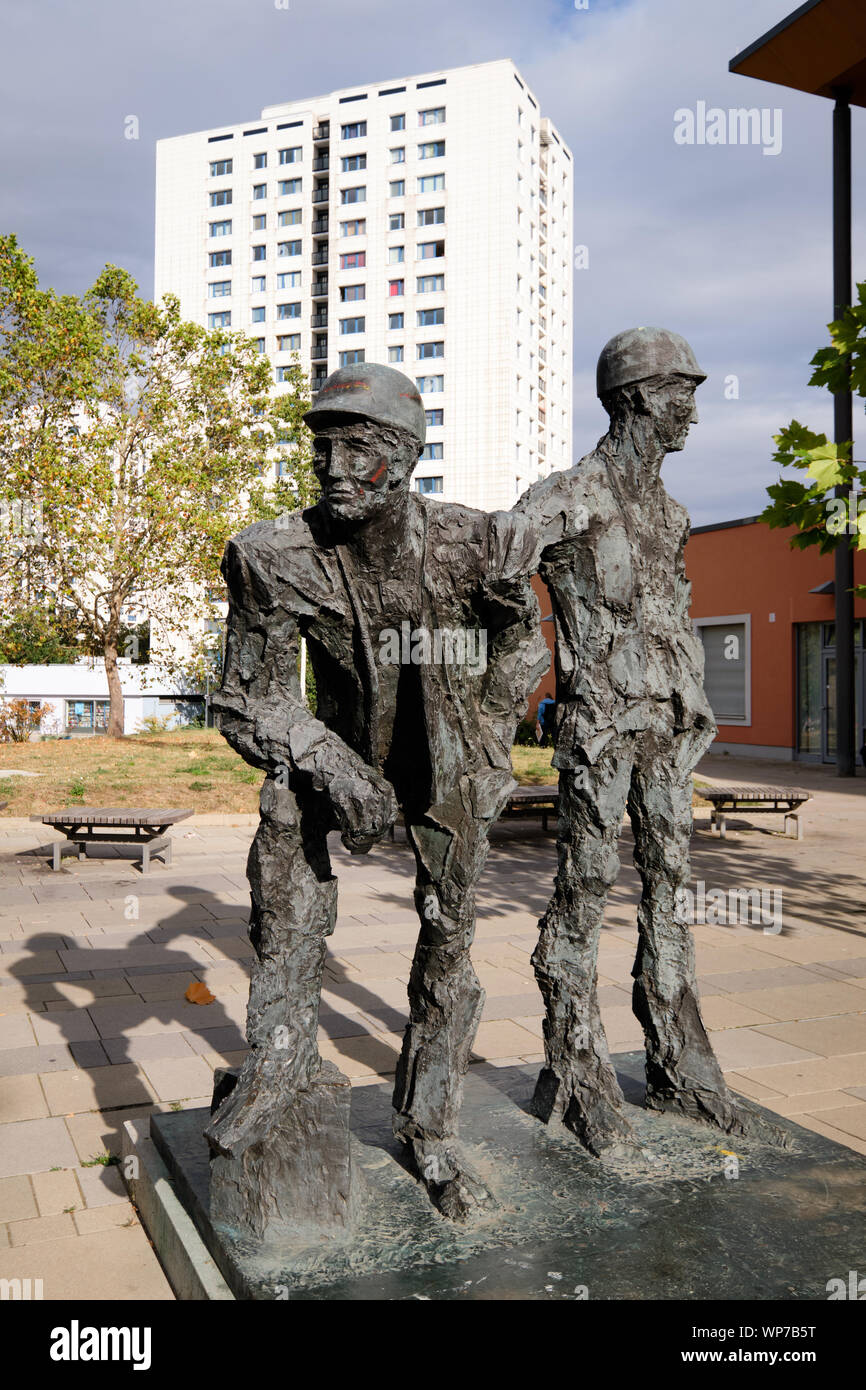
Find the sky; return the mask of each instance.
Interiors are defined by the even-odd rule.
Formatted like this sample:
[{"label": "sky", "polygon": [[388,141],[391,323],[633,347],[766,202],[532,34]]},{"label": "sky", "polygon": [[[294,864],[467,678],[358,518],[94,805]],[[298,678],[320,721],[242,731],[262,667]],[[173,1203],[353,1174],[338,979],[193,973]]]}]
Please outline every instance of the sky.
[{"label": "sky", "polygon": [[[514,61],[574,154],[575,197],[574,238],[588,264],[574,271],[574,459],[591,450],[607,423],[594,392],[597,353],[612,334],[643,323],[672,328],[688,338],[709,378],[697,394],[699,415],[685,450],[665,462],[665,484],[690,510],[694,526],[757,514],[775,477],[772,435],[793,417],[827,433],[832,429],[831,399],[808,382],[810,356],[824,343],[831,312],[831,102],[729,74],[728,61],[797,6],[791,0],[584,0],[460,0],[204,0],[1,0],[5,56],[0,108],[0,229],[13,232],[34,260],[41,282],[63,292],[82,293],[107,261],[131,270],[145,295],[152,292],[155,142],[160,138],[256,118],[263,106],[414,73],[507,57]],[[677,143],[675,112],[711,108],[757,107],[768,112],[768,137],[781,131],[780,151],[766,156],[761,145]],[[854,278],[866,278],[864,111],[854,111]],[[138,140],[125,139],[130,115],[137,118]]]}]

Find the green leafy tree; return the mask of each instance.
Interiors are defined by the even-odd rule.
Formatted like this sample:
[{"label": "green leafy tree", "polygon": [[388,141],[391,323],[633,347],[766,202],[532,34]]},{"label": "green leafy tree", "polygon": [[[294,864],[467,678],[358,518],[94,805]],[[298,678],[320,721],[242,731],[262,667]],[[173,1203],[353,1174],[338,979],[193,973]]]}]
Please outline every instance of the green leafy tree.
[{"label": "green leafy tree", "polygon": [[[808,482],[787,476],[766,488],[771,501],[760,517],[772,528],[796,526],[790,545],[796,549],[817,545],[822,554],[834,551],[840,543],[866,550],[866,494],[866,467],[854,460],[852,441],[835,442],[794,420],[773,438],[777,448],[772,458],[783,468],[793,468],[805,472]],[[835,394],[849,389],[862,398],[866,398],[866,281],[857,286],[857,303],[846,309],[842,317],[828,325],[832,344],[818,350],[811,361],[813,372],[808,384],[824,387]],[[857,586],[855,593],[866,597],[866,586]],[[847,496],[835,496],[835,490],[842,488]]]},{"label": "green leafy tree", "polygon": [[[108,264],[82,298],[41,289],[32,263],[12,236],[0,237],[0,460],[5,494],[0,529],[0,597],[5,615],[19,614],[50,594],[52,609],[70,614],[84,650],[102,654],[110,692],[109,736],[123,735],[122,690],[118,666],[129,631],[125,614],[129,604],[146,612],[158,641],[160,663],[178,669],[191,635],[206,628],[222,550],[229,536],[254,519],[303,506],[315,496],[309,437],[301,417],[309,404],[307,381],[296,358],[284,393],[274,393],[271,364],[250,339],[226,331],[210,332],[181,318],[178,300],[169,294],[159,305],[139,298],[134,280],[122,269]],[[270,480],[275,459],[283,459],[283,476],[273,485]]]}]

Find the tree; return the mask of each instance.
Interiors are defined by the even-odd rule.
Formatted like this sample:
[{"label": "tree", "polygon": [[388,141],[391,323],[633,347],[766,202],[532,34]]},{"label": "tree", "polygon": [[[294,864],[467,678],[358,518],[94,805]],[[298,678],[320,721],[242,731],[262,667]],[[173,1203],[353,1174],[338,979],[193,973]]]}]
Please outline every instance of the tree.
[{"label": "tree", "polygon": [[21,606],[0,624],[0,662],[15,665],[70,663],[83,654],[73,615],[53,613],[44,602]]},{"label": "tree", "polygon": [[[766,488],[771,501],[760,517],[772,528],[796,526],[797,530],[790,543],[794,549],[817,545],[823,554],[835,550],[840,543],[866,550],[866,468],[853,459],[853,441],[835,443],[794,420],[773,437],[777,447],[772,459],[781,465],[805,471],[810,483],[786,477]],[[834,393],[850,391],[866,399],[866,282],[857,285],[857,303],[847,308],[841,318],[828,325],[832,344],[817,351],[810,363],[814,369],[809,384],[825,387]],[[866,596],[866,585],[854,589],[859,596]],[[842,489],[847,495],[832,495]]]},{"label": "tree", "polygon": [[[52,608],[72,615],[83,648],[104,658],[110,697],[109,736],[123,736],[122,691],[118,668],[130,600],[146,611],[160,637],[166,666],[176,661],[173,644],[204,628],[226,539],[251,520],[308,503],[315,494],[308,433],[301,418],[309,403],[306,380],[296,358],[288,373],[288,391],[274,395],[270,362],[249,338],[182,321],[177,298],[167,295],[159,305],[138,298],[136,282],[122,269],[108,264],[83,298],[40,289],[34,267],[13,236],[0,237],[0,456],[5,482],[5,525],[0,528],[0,593],[4,614],[20,613],[49,594]],[[284,474],[274,486],[269,480],[277,450],[285,461]]]}]

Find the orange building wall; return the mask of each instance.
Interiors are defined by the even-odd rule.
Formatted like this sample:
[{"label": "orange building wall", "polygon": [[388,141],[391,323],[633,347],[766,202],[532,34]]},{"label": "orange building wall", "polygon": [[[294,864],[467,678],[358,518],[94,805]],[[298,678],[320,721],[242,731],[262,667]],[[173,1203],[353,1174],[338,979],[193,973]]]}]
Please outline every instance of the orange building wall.
[{"label": "orange building wall", "polygon": [[[834,563],[832,554],[821,556],[816,547],[793,551],[788,544],[795,529],[773,530],[758,522],[692,534],[685,551],[686,572],[692,583],[691,617],[700,618],[751,613],[751,726],[720,725],[718,738],[722,742],[793,747],[796,741],[795,662],[795,622],[834,621],[834,595],[815,595],[810,590],[833,579]],[[866,584],[866,553],[855,555],[855,583]],[[856,601],[855,617],[866,617],[866,601]]]},{"label": "orange building wall", "polygon": [[[816,549],[792,550],[788,544],[794,529],[774,530],[756,522],[692,534],[686,546],[685,562],[692,589],[691,617],[698,618],[751,614],[751,725],[719,725],[720,742],[793,748],[796,741],[795,663],[796,659],[793,623],[834,621],[834,596],[811,594],[812,589],[833,579],[833,555],[821,556]],[[543,694],[556,691],[553,665],[554,623],[541,623],[551,654],[551,667],[530,699],[529,712],[532,717]],[[550,595],[537,575],[532,582],[540,603],[542,619],[551,612]],[[866,551],[855,554],[855,583],[866,584]],[[866,618],[866,600],[855,601],[855,617]]]}]

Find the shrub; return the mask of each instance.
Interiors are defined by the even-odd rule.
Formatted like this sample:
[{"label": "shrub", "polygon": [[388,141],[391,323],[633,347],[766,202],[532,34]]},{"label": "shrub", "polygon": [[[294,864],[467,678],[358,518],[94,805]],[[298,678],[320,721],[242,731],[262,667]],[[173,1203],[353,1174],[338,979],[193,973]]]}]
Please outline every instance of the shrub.
[{"label": "shrub", "polygon": [[38,730],[48,711],[41,705],[33,705],[25,699],[4,699],[0,705],[0,742],[26,743],[32,734]]}]

